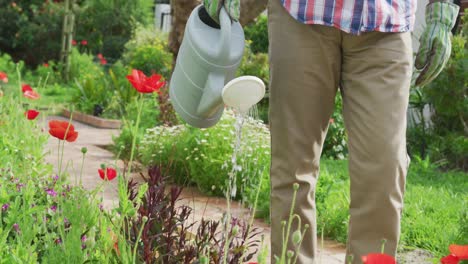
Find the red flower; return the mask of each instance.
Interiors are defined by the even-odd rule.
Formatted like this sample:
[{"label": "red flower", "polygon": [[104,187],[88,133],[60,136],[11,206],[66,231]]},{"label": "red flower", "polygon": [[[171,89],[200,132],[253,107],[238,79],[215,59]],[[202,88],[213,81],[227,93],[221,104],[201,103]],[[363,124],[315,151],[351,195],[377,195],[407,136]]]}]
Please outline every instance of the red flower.
[{"label": "red flower", "polygon": [[460,260],[457,256],[451,254],[451,255],[446,256],[441,259],[440,262],[443,264],[458,264]]},{"label": "red flower", "polygon": [[362,256],[362,260],[364,264],[396,264],[396,259],[395,261],[394,257],[384,254],[383,254],[372,253],[365,256]]},{"label": "red flower", "polygon": [[40,98],[40,96],[37,92],[32,89],[30,85],[24,84],[23,83],[22,88],[23,96],[29,99],[36,100]]},{"label": "red flower", "polygon": [[33,91],[32,87],[30,85],[24,84],[22,86],[22,92],[24,93],[28,91]]},{"label": "red flower", "polygon": [[54,120],[50,120],[52,121],[49,121],[49,134],[61,140],[66,140],[69,142],[74,142],[77,138],[79,133],[74,130],[74,126],[70,123],[65,121]]},{"label": "red flower", "polygon": [[116,170],[112,168],[107,167],[105,172],[104,169],[98,169],[98,171],[100,178],[107,181],[112,181],[115,177],[116,179],[117,174]]},{"label": "red flower", "polygon": [[329,123],[332,124],[336,121],[332,118],[330,118]]},{"label": "red flower", "polygon": [[143,93],[150,93],[157,92],[165,85],[165,81],[161,81],[162,76],[157,74],[154,74],[149,77],[146,76],[142,71],[133,69],[131,75],[126,76],[126,77],[132,85],[138,92]]},{"label": "red flower", "polygon": [[105,59],[101,59],[100,61],[101,65],[106,65],[107,64],[107,60]]},{"label": "red flower", "polygon": [[0,81],[2,81],[4,83],[8,83],[8,77],[6,73],[2,72],[0,72]]},{"label": "red flower", "polygon": [[32,100],[36,100],[40,98],[40,96],[37,92],[33,91],[25,91],[27,92],[23,93],[23,96],[27,98]]},{"label": "red flower", "polygon": [[103,58],[104,60],[104,56],[100,53],[98,55],[97,53],[97,58],[102,60]]},{"label": "red flower", "polygon": [[46,63],[43,63],[43,67],[47,67],[45,68],[49,67],[49,65],[46,61]]},{"label": "red flower", "polygon": [[76,40],[72,40],[71,44],[74,46],[78,45],[77,44],[77,41]]},{"label": "red flower", "polygon": [[36,119],[36,118],[39,114],[41,112],[39,112],[35,110],[28,110],[25,112],[25,116],[26,116],[28,120],[32,120]]},{"label": "red flower", "polygon": [[87,40],[82,40],[81,43],[81,45],[86,46],[88,44]]},{"label": "red flower", "polygon": [[468,260],[468,245],[458,245],[452,244],[454,245],[450,245],[449,248],[450,253],[456,256],[461,260]]}]

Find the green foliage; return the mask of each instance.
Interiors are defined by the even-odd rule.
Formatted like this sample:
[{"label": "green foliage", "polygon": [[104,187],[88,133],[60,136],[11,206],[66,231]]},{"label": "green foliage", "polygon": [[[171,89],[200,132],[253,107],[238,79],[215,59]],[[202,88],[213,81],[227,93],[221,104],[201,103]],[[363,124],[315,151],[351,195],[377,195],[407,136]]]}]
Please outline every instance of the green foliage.
[{"label": "green foliage", "polygon": [[265,53],[254,53],[252,49],[252,42],[247,41],[245,47],[243,58],[240,66],[237,73],[238,76],[248,75],[255,76],[261,79],[265,84],[267,88],[269,85],[269,66],[268,55]]},{"label": "green foliage", "polygon": [[35,122],[27,120],[24,116],[25,106],[19,89],[0,99],[0,166],[0,238],[0,259],[6,263],[61,263],[65,262],[82,263],[88,262],[109,263],[115,263],[123,259],[119,257],[113,248],[115,242],[112,230],[116,230],[111,221],[114,217],[101,210],[99,205],[100,201],[97,195],[99,191],[89,192],[79,187],[72,187],[65,176],[52,176],[52,167],[43,160],[44,147],[48,138],[47,133],[40,132],[42,127]]},{"label": "green foliage", "polygon": [[148,129],[142,141],[142,147],[138,157],[145,165],[160,164],[167,169],[178,183],[194,183],[204,192],[213,195],[223,195],[227,188],[230,172],[236,177],[233,196],[237,198],[252,204],[254,200],[256,191],[262,178],[264,179],[261,187],[264,191],[261,198],[263,201],[258,209],[264,217],[268,215],[268,199],[269,186],[268,179],[270,150],[269,145],[269,132],[265,125],[258,121],[251,119],[245,120],[242,137],[241,149],[237,157],[237,164],[242,168],[236,167],[233,171],[233,165],[231,161],[235,139],[234,126],[235,118],[233,112],[226,112],[218,125],[209,129],[198,129],[185,125],[170,127],[157,127]]},{"label": "green foliage", "polygon": [[1,1],[0,6],[0,44],[0,50],[6,52],[10,53],[15,60],[23,60],[28,65],[36,66],[51,59],[57,59],[61,48],[61,35],[62,23],[64,11],[61,3],[53,3],[53,1],[33,0],[20,0],[18,1]]},{"label": "green foliage", "polygon": [[[15,60],[24,60],[28,66],[36,66],[51,60],[58,60],[62,43],[62,27],[65,8],[63,1],[26,0],[0,1],[0,51],[10,53]],[[101,53],[107,58],[109,62],[113,62],[120,58],[126,42],[130,39],[134,25],[138,23],[149,25],[153,16],[152,9],[154,1],[150,0],[78,0],[73,8],[76,23],[74,36],[81,50],[94,54]],[[87,40],[88,44],[84,46],[79,43],[83,40]]]},{"label": "green foliage", "polygon": [[[468,184],[465,173],[459,172],[442,172],[427,159],[423,160],[415,158],[409,170],[407,186],[405,197],[405,206],[403,210],[401,242],[401,250],[417,248],[428,250],[438,256],[447,255],[448,244],[467,244],[467,236],[466,223],[468,196],[467,197]],[[318,231],[324,230],[324,235],[344,243],[347,238],[347,234],[349,199],[349,181],[346,161],[332,161],[322,160],[320,176],[317,189]]]},{"label": "green foliage", "polygon": [[266,15],[260,15],[255,21],[254,23],[250,24],[244,28],[246,40],[250,40],[252,42],[251,47],[253,53],[268,53],[269,40],[268,37],[268,19]]},{"label": "green foliage", "polygon": [[111,58],[115,60],[119,59],[124,50],[124,46],[131,37],[133,29],[137,23],[147,25],[151,23],[152,15],[152,7],[155,1],[149,0],[135,0],[131,1],[125,0],[85,0],[81,6],[81,11],[77,17],[77,30],[76,41],[87,40],[88,42],[87,48],[94,54],[101,53],[107,58]]},{"label": "green foliage", "polygon": [[339,93],[335,98],[335,109],[330,120],[329,126],[326,139],[323,146],[322,155],[327,158],[336,159],[345,159],[348,153],[347,144],[347,140],[342,113],[342,98]]},{"label": "green foliage", "polygon": [[[123,117],[124,125],[119,136],[113,137],[114,145],[112,150],[120,159],[129,160],[132,141],[134,135],[130,129],[131,125],[135,124],[138,112],[138,97],[135,97],[125,108],[125,114]],[[139,131],[136,135],[136,153],[140,152],[140,149],[146,147],[140,143],[147,128],[151,128],[159,124],[159,109],[157,101],[157,92],[143,97],[143,106],[140,121]]]},{"label": "green foliage", "polygon": [[169,79],[172,69],[172,53],[168,51],[167,42],[167,35],[157,31],[139,25],[134,31],[132,39],[125,45],[125,51],[123,55],[123,61],[133,69],[138,69],[149,75],[155,73],[163,75],[165,79]]},{"label": "green foliage", "polygon": [[445,163],[446,166],[451,168],[456,167],[464,170],[468,169],[468,142],[466,138],[468,131],[468,98],[467,94],[468,84],[468,49],[466,37],[462,33],[452,38],[452,52],[451,57],[446,67],[438,77],[429,85],[421,89],[413,89],[410,104],[417,112],[418,119],[423,121],[423,109],[427,104],[431,110],[431,122],[421,122],[408,130],[408,138],[410,153],[420,155],[424,157],[428,156],[434,161]]}]

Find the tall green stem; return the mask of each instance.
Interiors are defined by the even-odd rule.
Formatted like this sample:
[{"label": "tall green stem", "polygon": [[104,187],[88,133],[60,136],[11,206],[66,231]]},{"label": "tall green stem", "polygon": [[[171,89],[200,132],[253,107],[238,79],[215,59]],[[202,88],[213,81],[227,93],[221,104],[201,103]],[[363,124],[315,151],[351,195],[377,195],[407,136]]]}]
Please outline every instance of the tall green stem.
[{"label": "tall green stem", "polygon": [[130,175],[132,166],[133,159],[136,145],[136,141],[138,134],[140,120],[141,116],[141,112],[143,107],[143,100],[141,94],[139,94],[138,98],[139,102],[138,109],[138,113],[136,123],[134,127],[132,128],[133,132],[133,136],[131,150],[129,163],[127,171],[127,178]]}]

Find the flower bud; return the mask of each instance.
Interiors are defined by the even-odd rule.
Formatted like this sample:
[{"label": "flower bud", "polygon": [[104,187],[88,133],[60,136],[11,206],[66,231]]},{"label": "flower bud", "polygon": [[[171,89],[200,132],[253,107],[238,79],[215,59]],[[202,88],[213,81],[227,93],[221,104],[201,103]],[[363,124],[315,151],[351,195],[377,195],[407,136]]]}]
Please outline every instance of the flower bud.
[{"label": "flower bud", "polygon": [[294,183],[293,186],[293,188],[296,192],[299,188],[299,184],[298,183]]},{"label": "flower bud", "polygon": [[296,230],[292,235],[292,241],[295,246],[298,246],[300,243],[302,239],[302,235],[300,230]]},{"label": "flower bud", "polygon": [[82,147],[81,150],[82,153],[85,154],[87,153],[88,149],[86,147]]}]

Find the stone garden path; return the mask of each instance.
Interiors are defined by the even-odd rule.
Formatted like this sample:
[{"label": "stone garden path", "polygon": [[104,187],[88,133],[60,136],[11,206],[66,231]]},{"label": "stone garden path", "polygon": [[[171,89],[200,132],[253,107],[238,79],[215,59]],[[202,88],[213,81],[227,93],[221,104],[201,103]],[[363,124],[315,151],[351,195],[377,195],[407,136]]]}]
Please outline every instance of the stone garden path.
[{"label": "stone garden path", "polygon": [[[103,147],[112,145],[112,135],[118,135],[119,130],[113,129],[102,129],[96,128],[74,121],[75,128],[79,133],[78,139],[73,143],[65,143],[63,167],[67,163],[67,170],[70,175],[70,180],[73,184],[79,182],[82,160],[81,148],[85,146],[88,150],[86,156],[82,173],[82,183],[85,188],[91,190],[103,183],[97,171],[102,163],[107,164],[114,164],[122,168],[122,162],[116,162],[112,153]],[[185,204],[193,208],[193,220],[198,222],[201,218],[219,220],[225,211],[226,205],[226,201],[222,198],[208,197],[200,193],[194,188],[185,188],[182,194],[181,204]],[[320,252],[320,264],[344,264],[345,250],[344,246],[332,241],[324,241],[324,248]],[[117,204],[117,181],[112,181],[104,186],[103,197],[103,203],[105,208],[111,208]],[[47,147],[46,161],[57,168],[57,139],[50,137]],[[254,226],[260,228],[265,236],[265,243],[269,243],[270,226],[261,220],[254,220]],[[236,203],[232,205],[232,211],[234,215],[241,215],[247,212]],[[55,119],[69,121],[65,117],[51,116],[47,120]],[[132,177],[138,177],[137,180],[141,180],[141,177],[136,174]],[[47,122],[44,122],[45,129],[47,129]]]}]

